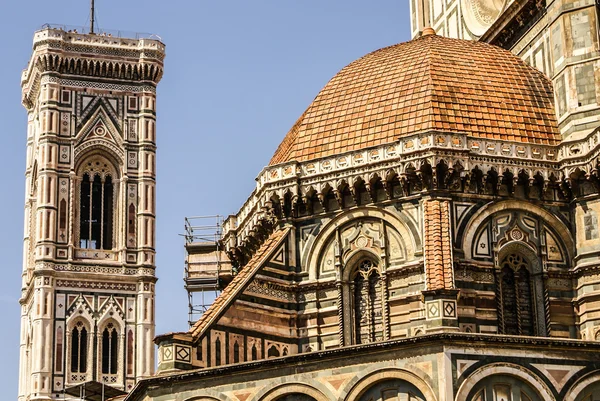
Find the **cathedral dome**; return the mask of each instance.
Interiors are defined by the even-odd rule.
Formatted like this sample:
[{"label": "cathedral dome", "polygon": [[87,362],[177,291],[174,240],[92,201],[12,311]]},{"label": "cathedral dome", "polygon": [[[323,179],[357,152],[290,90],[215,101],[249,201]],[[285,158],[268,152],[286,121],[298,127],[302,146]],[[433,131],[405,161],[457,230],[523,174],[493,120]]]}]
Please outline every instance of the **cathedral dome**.
[{"label": "cathedral dome", "polygon": [[270,161],[270,165],[291,161],[305,161],[393,142],[400,138],[433,130],[450,133],[465,134],[471,137],[550,145],[557,145],[561,139],[555,116],[552,83],[539,71],[508,51],[485,43],[453,39],[437,36],[430,28],[418,39],[384,48],[366,55],[348,65],[330,80],[284,138]]}]

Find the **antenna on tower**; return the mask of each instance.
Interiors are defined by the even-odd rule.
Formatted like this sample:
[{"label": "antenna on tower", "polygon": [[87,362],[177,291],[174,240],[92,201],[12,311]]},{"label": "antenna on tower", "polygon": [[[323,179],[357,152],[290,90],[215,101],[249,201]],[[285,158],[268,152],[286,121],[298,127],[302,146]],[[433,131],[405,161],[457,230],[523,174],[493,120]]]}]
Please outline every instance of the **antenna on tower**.
[{"label": "antenna on tower", "polygon": [[90,33],[93,34],[94,32],[95,11],[95,1],[93,0],[91,0],[91,8],[90,12],[91,16],[90,29]]}]

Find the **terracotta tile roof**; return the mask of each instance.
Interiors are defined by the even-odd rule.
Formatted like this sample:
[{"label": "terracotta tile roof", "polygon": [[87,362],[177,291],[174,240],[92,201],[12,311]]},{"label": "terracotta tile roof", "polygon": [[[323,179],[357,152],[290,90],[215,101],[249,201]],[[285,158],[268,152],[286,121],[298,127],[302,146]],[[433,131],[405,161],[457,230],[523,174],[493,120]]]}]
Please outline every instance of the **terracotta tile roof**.
[{"label": "terracotta tile roof", "polygon": [[286,136],[272,158],[270,165],[292,160],[304,161],[396,141],[401,137],[429,130],[463,133],[475,137],[544,144],[559,144],[560,137],[555,116],[552,83],[543,74],[506,50],[485,43],[446,38],[435,35],[428,35],[417,39],[378,50],[351,63],[330,80]]},{"label": "terracotta tile roof", "polygon": [[449,289],[453,288],[453,271],[452,248],[450,228],[450,224],[449,201],[428,200],[424,202],[424,236],[425,240],[424,249],[425,267],[428,290]]},{"label": "terracotta tile roof", "polygon": [[235,298],[238,293],[245,287],[263,265],[286,237],[289,229],[274,231],[256,252],[250,260],[235,277],[216,299],[213,303],[194,325],[190,330],[194,340],[202,336],[207,328],[218,319]]}]

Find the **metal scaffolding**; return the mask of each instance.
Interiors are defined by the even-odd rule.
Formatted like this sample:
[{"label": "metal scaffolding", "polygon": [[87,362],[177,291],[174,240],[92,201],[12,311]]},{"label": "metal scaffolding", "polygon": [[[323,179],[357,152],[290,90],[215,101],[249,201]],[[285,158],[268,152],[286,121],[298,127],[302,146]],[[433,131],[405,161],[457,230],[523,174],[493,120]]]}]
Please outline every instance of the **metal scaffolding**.
[{"label": "metal scaffolding", "polygon": [[222,279],[230,277],[231,273],[231,264],[225,255],[221,244],[222,226],[223,220],[222,216],[217,215],[213,216],[197,216],[185,218],[185,251],[186,249],[184,276],[185,288],[188,294],[189,312],[189,323],[191,327],[207,309],[221,292]]}]

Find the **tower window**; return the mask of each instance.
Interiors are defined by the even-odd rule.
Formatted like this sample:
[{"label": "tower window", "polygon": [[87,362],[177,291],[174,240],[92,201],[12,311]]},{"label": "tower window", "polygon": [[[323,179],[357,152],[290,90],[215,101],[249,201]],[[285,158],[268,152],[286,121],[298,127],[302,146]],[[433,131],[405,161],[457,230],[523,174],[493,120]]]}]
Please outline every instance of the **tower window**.
[{"label": "tower window", "polygon": [[382,288],[381,278],[376,265],[370,260],[363,260],[359,265],[354,281],[354,334],[355,343],[362,344],[378,341],[383,339],[382,328],[382,300],[381,296]]},{"label": "tower window", "polygon": [[112,323],[109,323],[102,333],[102,374],[117,374],[117,369],[118,341],[118,334],[116,329]]},{"label": "tower window", "polygon": [[110,175],[105,175],[85,173],[82,180],[80,190],[80,247],[88,249],[112,249],[113,245],[113,183]]},{"label": "tower window", "polygon": [[72,373],[85,373],[87,369],[87,353],[88,347],[87,340],[87,330],[81,321],[76,323],[76,324],[71,333],[71,356],[70,365]]}]

